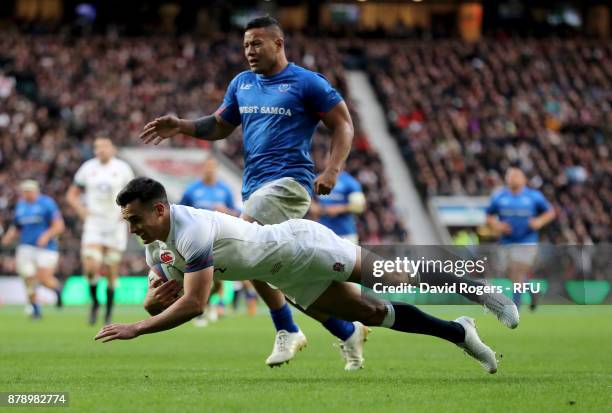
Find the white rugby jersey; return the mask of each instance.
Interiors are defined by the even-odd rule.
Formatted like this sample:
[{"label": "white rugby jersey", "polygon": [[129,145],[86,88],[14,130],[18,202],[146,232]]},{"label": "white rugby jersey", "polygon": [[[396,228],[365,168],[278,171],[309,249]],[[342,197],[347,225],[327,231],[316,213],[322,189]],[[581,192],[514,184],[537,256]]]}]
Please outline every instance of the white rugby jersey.
[{"label": "white rugby jersey", "polygon": [[114,157],[105,164],[103,164],[96,158],[91,159],[82,164],[76,173],[74,179],[74,183],[78,186],[84,189],[85,204],[91,217],[112,221],[116,221],[121,219],[121,209],[115,202],[116,197],[121,190],[128,182],[134,178],[134,174],[130,166],[124,161]]},{"label": "white rugby jersey", "polygon": [[[262,226],[256,223],[250,223],[239,218],[225,214],[181,205],[170,205],[171,226],[168,238],[164,241],[155,241],[146,245],[146,256],[147,264],[152,267],[160,263],[176,268],[180,273],[197,271],[214,265],[214,279],[240,280],[259,279],[270,283],[280,288],[288,282],[287,275],[293,272],[292,263],[299,245],[295,240],[296,234],[302,227],[298,220],[291,220],[281,224]],[[170,277],[175,274],[171,270]]]}]

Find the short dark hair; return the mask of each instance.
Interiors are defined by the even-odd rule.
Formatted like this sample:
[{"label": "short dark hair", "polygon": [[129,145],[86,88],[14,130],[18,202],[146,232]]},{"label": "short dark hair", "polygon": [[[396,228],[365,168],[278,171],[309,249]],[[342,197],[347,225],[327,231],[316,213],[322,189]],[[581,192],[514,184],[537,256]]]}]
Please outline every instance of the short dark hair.
[{"label": "short dark hair", "polygon": [[119,193],[116,198],[116,202],[119,206],[124,207],[129,203],[138,200],[142,203],[152,204],[158,202],[168,203],[166,192],[162,184],[153,179],[145,177],[138,177],[131,180]]},{"label": "short dark hair", "polygon": [[244,30],[247,31],[251,29],[258,28],[268,28],[272,27],[277,28],[281,35],[283,35],[282,29],[278,21],[272,17],[268,15],[264,16],[258,17],[249,21],[246,25]]}]

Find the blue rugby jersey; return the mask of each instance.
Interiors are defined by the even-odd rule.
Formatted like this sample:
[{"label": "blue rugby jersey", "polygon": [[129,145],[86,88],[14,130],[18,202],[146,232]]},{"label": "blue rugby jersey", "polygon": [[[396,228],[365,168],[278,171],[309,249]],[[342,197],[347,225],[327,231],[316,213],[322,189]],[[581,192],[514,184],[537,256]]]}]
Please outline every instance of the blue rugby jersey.
[{"label": "blue rugby jersey", "polygon": [[229,187],[224,183],[220,181],[215,182],[213,185],[207,185],[201,179],[189,185],[185,191],[179,203],[179,204],[193,207],[201,209],[215,210],[216,206],[220,204],[230,209],[235,210],[235,207],[232,193]]},{"label": "blue rugby jersey", "polygon": [[[21,198],[17,203],[15,209],[15,213],[13,222],[20,232],[19,244],[37,246],[37,240],[44,232],[48,230],[55,219],[61,218],[61,214],[57,205],[51,197],[40,194],[34,202],[30,203]],[[55,251],[58,249],[57,240],[53,237],[44,248]]]},{"label": "blue rugby jersey", "polygon": [[[328,205],[345,205],[349,203],[349,194],[362,191],[361,185],[358,181],[345,171],[342,171],[338,178],[336,184],[329,195],[319,196],[318,201],[324,207]],[[345,213],[333,217],[327,216],[321,216],[319,222],[329,228],[335,233],[340,236],[352,235],[357,233],[355,214],[349,213]]]},{"label": "blue rugby jersey", "polygon": [[263,184],[284,177],[292,177],[306,188],[309,193],[313,196],[314,166],[310,153],[312,136],[323,114],[329,111],[342,101],[342,97],[322,75],[290,63],[287,67],[274,76],[263,76],[250,71],[241,72],[230,83],[223,102],[217,112],[224,120],[234,125],[242,124],[244,148],[244,169],[242,195],[244,201]]},{"label": "blue rugby jersey", "polygon": [[508,188],[504,188],[492,195],[491,203],[485,212],[489,215],[496,215],[500,221],[508,223],[512,229],[511,233],[507,235],[503,235],[500,239],[500,244],[532,244],[538,242],[538,234],[529,227],[529,220],[536,217],[550,209],[551,205],[540,191],[529,188],[524,188],[519,194],[513,194]]}]

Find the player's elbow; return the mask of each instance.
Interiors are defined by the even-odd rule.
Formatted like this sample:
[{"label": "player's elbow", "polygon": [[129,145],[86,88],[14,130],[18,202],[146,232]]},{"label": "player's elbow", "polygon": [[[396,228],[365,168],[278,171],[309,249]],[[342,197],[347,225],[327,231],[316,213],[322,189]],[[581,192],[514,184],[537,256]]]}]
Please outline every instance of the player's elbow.
[{"label": "player's elbow", "polygon": [[185,311],[189,318],[193,318],[202,315],[204,311],[206,305],[206,301],[196,298],[191,298],[187,297],[185,301]]},{"label": "player's elbow", "polygon": [[153,305],[153,303],[145,302],[143,305],[144,308],[146,312],[152,316],[154,316],[160,313],[161,312],[158,306]]},{"label": "player's elbow", "polygon": [[354,137],[354,127],[352,123],[349,118],[349,120],[345,120],[341,123],[341,127],[342,133],[345,137],[347,141],[352,142],[352,141]]},{"label": "player's elbow", "polygon": [[148,313],[152,316],[154,316],[162,312],[162,310],[161,306],[148,299],[148,296],[143,303],[143,307],[147,313]]}]

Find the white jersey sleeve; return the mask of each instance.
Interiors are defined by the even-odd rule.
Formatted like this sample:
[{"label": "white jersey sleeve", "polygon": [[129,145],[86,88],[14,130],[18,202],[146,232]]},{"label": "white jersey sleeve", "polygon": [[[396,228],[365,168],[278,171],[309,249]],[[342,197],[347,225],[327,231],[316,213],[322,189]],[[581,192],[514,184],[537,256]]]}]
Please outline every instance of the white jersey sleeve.
[{"label": "white jersey sleeve", "polygon": [[85,162],[79,168],[76,173],[74,177],[74,182],[78,187],[85,188],[86,186],[86,180],[87,170],[90,164],[91,163]]},{"label": "white jersey sleeve", "polygon": [[209,212],[205,214],[196,209],[172,205],[172,212],[173,224],[175,224],[175,240],[177,252],[182,256],[185,261],[185,273],[197,271],[209,267],[213,265],[213,245],[217,226],[214,218],[214,214]]},{"label": "white jersey sleeve", "polygon": [[154,260],[151,253],[149,246],[145,247],[145,258],[147,266],[150,267],[150,268],[159,263],[159,260]]}]

